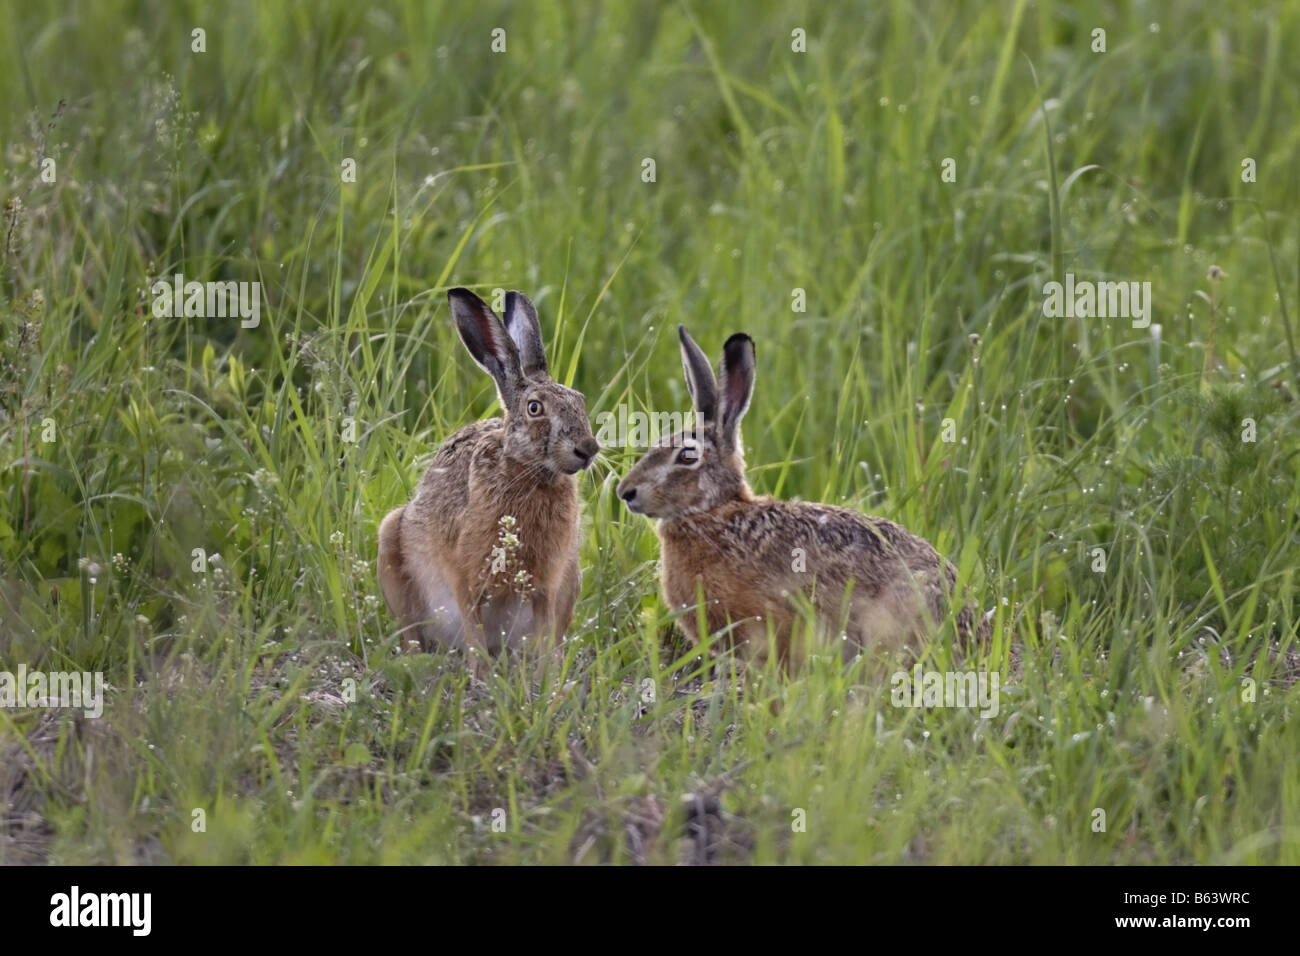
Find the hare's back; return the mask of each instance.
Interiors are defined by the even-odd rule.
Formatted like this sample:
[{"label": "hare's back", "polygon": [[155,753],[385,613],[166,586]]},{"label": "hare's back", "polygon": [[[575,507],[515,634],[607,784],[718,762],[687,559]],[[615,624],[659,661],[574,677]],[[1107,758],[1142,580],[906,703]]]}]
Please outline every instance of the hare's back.
[{"label": "hare's back", "polygon": [[695,529],[694,545],[703,540],[715,542],[735,561],[754,561],[782,557],[787,564],[792,549],[798,548],[819,571],[887,582],[896,568],[905,567],[913,571],[932,570],[947,563],[928,542],[893,521],[846,508],[818,503],[785,501],[764,497],[716,510]]},{"label": "hare's back", "polygon": [[502,420],[494,418],[473,423],[462,428],[446,439],[440,447],[425,473],[424,484],[447,484],[457,480],[463,488],[475,455],[485,448],[499,447],[503,425]]},{"label": "hare's back", "polygon": [[914,570],[930,569],[943,560],[927,541],[894,521],[844,507],[814,503],[790,502],[785,504],[798,516],[796,523],[815,537],[827,552],[868,561],[877,567],[900,563]]},{"label": "hare's back", "polygon": [[501,419],[489,419],[468,425],[456,432],[443,443],[426,470],[413,502],[418,510],[425,512],[431,509],[452,514],[463,511],[468,504],[471,467],[476,456],[486,451],[490,453],[500,446],[502,427]]}]

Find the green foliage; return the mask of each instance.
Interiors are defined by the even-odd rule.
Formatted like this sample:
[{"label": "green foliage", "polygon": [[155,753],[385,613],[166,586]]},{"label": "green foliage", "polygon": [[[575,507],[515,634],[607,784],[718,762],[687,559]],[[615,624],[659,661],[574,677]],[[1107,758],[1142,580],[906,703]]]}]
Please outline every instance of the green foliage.
[{"label": "green foliage", "polygon": [[[0,668],[102,670],[111,688],[102,720],[60,710],[0,710],[0,862],[1173,862],[1300,862],[1297,703],[1300,523],[1294,336],[1297,246],[1296,4],[1181,1],[1158,14],[1114,4],[757,3],[581,4],[105,3],[49,7],[5,2],[0,47],[15,53],[1,74],[4,213],[0,268]],[[615,449],[582,478],[584,587],[563,668],[541,682],[506,664],[480,684],[446,655],[403,656],[374,580],[375,528],[407,497],[439,442],[495,407],[492,385],[463,352],[444,307],[453,286],[525,289],[537,302],[553,368],[587,395],[590,412],[686,410],[674,325],[684,322],[710,355],[737,329],[757,341],[758,387],[744,432],[751,482],[760,492],[846,504],[896,519],[936,543],[997,622],[993,648],[963,659],[937,640],[925,666],[1000,671],[1001,712],[897,708],[870,659],[843,668],[828,654],[797,676],[706,668],[658,597],[654,530],[612,494],[637,449]],[[1082,279],[1152,282],[1154,321],[1044,317],[1042,285],[1065,270]],[[199,281],[260,281],[261,320],[154,316],[152,283],[179,273]],[[1107,29],[1107,52],[1091,52],[1093,27]],[[507,29],[507,52],[489,51],[495,27]],[[791,51],[794,28],[807,30],[808,53]]]}]

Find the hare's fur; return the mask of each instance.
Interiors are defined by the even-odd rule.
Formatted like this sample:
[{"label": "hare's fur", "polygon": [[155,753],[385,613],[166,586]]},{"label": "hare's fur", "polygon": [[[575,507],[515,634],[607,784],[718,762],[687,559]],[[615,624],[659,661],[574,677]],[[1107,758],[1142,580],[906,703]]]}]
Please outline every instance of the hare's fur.
[{"label": "hare's fur", "polygon": [[[705,623],[710,634],[727,629],[728,640],[749,656],[762,658],[774,652],[783,662],[798,656],[790,643],[808,610],[822,636],[841,641],[846,656],[865,649],[886,654],[913,650],[946,619],[956,580],[956,570],[930,544],[892,521],[832,505],[784,501],[754,495],[746,482],[738,428],[752,394],[754,378],[753,343],[746,335],[729,338],[717,379],[691,337],[681,329],[683,362],[696,410],[696,428],[662,440],[625,476],[617,491],[632,510],[659,520],[662,586],[668,606],[683,613],[679,620],[691,641],[699,641],[698,608],[702,593]],[[957,612],[956,623],[961,638],[984,634],[985,626],[967,606]]]},{"label": "hare's fur", "polygon": [[452,311],[471,355],[494,377],[506,416],[470,424],[442,444],[410,503],[388,513],[379,527],[378,577],[386,602],[412,638],[427,650],[435,646],[491,651],[518,646],[531,637],[547,640],[562,636],[571,620],[581,581],[578,557],[580,517],[575,472],[588,466],[598,450],[581,395],[552,381],[547,373],[535,311],[523,295],[509,293],[504,325],[472,292],[452,290]]}]

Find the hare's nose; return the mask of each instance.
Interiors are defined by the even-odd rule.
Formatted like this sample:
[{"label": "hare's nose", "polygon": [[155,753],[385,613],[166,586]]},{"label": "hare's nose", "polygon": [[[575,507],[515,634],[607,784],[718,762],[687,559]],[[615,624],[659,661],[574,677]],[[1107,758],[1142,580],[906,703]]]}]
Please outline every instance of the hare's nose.
[{"label": "hare's nose", "polygon": [[626,502],[631,502],[636,498],[637,490],[634,486],[625,490],[621,490],[619,493],[621,498]]},{"label": "hare's nose", "polygon": [[590,461],[599,451],[599,444],[593,437],[580,443],[574,445],[574,453],[586,463]]}]

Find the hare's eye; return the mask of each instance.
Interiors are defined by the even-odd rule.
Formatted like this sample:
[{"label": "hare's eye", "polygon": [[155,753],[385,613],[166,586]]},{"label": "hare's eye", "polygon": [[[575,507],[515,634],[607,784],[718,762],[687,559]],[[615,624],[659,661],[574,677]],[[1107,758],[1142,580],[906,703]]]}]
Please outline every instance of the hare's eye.
[{"label": "hare's eye", "polygon": [[684,465],[693,465],[697,463],[699,459],[698,449],[692,446],[682,447],[677,456],[677,463]]},{"label": "hare's eye", "polygon": [[537,417],[543,413],[543,406],[541,402],[536,400],[530,400],[527,405],[527,411],[530,416]]}]

